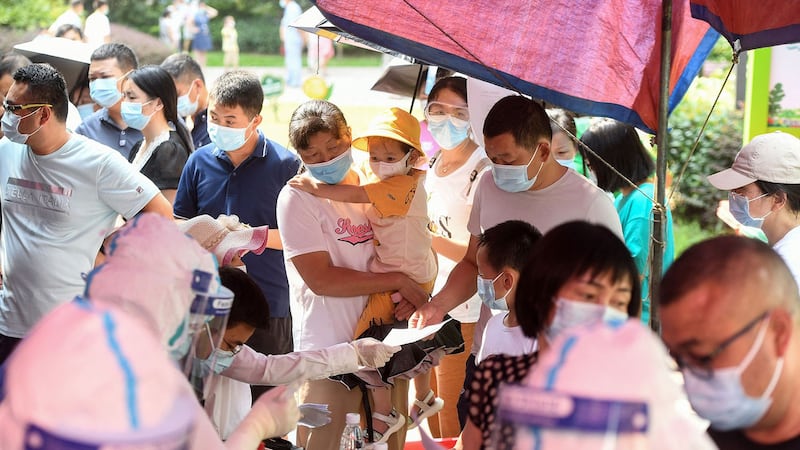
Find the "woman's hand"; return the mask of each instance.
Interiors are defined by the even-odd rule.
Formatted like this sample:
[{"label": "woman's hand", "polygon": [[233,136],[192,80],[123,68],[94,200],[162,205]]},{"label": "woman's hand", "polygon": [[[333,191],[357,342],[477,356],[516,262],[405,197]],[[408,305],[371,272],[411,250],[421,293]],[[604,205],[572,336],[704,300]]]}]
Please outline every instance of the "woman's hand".
[{"label": "woman's hand", "polygon": [[317,184],[316,180],[310,177],[300,175],[296,175],[286,183],[290,186],[312,194],[318,190]]}]

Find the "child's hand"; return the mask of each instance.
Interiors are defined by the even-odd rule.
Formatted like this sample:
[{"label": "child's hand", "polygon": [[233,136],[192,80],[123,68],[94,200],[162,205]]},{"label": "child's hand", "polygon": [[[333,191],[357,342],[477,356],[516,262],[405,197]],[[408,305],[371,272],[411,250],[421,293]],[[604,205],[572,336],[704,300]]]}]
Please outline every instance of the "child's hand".
[{"label": "child's hand", "polygon": [[297,175],[288,181],[288,185],[290,186],[312,194],[318,190],[317,184],[318,182],[314,179],[307,176]]}]

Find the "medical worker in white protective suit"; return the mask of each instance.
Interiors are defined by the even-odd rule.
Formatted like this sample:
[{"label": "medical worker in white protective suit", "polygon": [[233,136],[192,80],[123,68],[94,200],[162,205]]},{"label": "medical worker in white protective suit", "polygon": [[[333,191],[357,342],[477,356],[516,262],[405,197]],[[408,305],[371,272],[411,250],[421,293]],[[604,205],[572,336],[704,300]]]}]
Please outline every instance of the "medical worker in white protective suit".
[{"label": "medical worker in white protective suit", "polygon": [[[165,350],[173,356],[188,352],[192,344],[189,322],[189,306],[197,296],[211,297],[227,291],[220,287],[215,258],[177,228],[173,222],[153,214],[143,214],[134,219],[118,232],[107,248],[108,261],[88,274],[84,297],[68,304],[63,309],[69,311],[82,305],[83,314],[57,311],[68,319],[46,319],[25,340],[9,362],[5,387],[7,395],[0,407],[0,448],[12,450],[25,448],[48,449],[56,446],[33,445],[24,435],[32,427],[50,432],[59,443],[60,436],[94,445],[123,442],[130,436],[148,436],[141,430],[143,426],[175,425],[169,412],[173,406],[158,403],[172,395],[181,410],[179,415],[194,417],[187,443],[189,449],[253,449],[265,438],[283,435],[295,426],[299,413],[294,398],[281,387],[260,398],[224,445],[197,400],[185,376]],[[115,320],[136,323],[122,338],[114,339]],[[83,327],[80,321],[90,319],[103,325]],[[109,395],[120,374],[124,383]],[[86,317],[86,311],[110,311]],[[198,279],[206,281],[200,291]],[[56,448],[85,448],[74,445]],[[153,407],[154,418],[147,418]]]},{"label": "medical worker in white protective suit", "polygon": [[706,423],[692,412],[679,381],[679,373],[669,368],[670,359],[661,341],[636,319],[574,327],[561,333],[523,383],[502,388],[499,395],[497,439],[504,427],[514,427],[513,441],[493,442],[495,448],[508,448],[534,450],[708,450],[716,448],[705,433]]},{"label": "medical worker in white protective suit", "polygon": [[[245,345],[237,346],[235,353],[231,351],[219,350],[220,358],[212,365],[215,374],[208,383],[212,395],[206,396],[205,408],[211,417],[221,436],[225,438],[249,410],[251,401],[249,384],[276,385],[301,383],[309,379],[319,379],[334,375],[355,372],[366,366],[372,368],[382,367],[400,347],[386,345],[374,339],[368,338],[340,344],[317,350],[297,352],[283,355],[264,355]],[[207,250],[213,253],[223,265],[243,268],[241,257],[249,251],[260,253],[266,247],[267,227],[250,227],[240,222],[237,216],[221,215],[215,219],[207,215],[201,215],[179,224],[179,228],[194,238]],[[226,342],[236,342],[237,340],[225,338]],[[238,341],[247,341],[240,335]]]},{"label": "medical worker in white protective suit", "polygon": [[[150,449],[173,450],[188,449],[221,449],[226,447],[216,436],[210,422],[198,403],[186,379],[169,358],[154,333],[137,317],[111,307],[97,306],[80,297],[57,308],[41,320],[24,339],[8,361],[6,376],[6,397],[0,405],[0,448],[6,450],[91,449],[110,448],[119,450]],[[291,396],[279,396],[257,402],[238,434],[228,441],[227,448],[254,449],[263,437],[279,435],[292,428],[296,419],[296,404]]]}]

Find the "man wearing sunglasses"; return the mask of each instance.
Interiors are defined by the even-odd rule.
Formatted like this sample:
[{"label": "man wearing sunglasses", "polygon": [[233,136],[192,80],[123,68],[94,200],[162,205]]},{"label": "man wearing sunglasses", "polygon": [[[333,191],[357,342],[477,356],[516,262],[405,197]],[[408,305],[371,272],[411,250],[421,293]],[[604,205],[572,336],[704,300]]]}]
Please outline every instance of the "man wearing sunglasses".
[{"label": "man wearing sunglasses", "polygon": [[141,211],[155,212],[172,219],[171,206],[151,181],[110,148],[68,131],[65,124],[68,106],[65,80],[59,72],[47,64],[33,64],[17,69],[4,103],[5,110],[1,122],[6,139],[0,141],[0,195],[3,199],[1,240],[5,251],[2,262],[4,284],[0,293],[0,363],[4,360],[18,342],[41,317],[58,305],[82,293],[84,285],[83,275],[91,270],[103,239],[111,232],[118,214],[129,219]]},{"label": "man wearing sunglasses", "polygon": [[762,242],[740,236],[723,236],[700,243],[687,250],[669,269],[662,282],[661,305],[662,337],[683,373],[687,394],[695,411],[710,422],[709,434],[721,449],[800,449],[800,357],[800,296],[793,276],[779,255]]}]

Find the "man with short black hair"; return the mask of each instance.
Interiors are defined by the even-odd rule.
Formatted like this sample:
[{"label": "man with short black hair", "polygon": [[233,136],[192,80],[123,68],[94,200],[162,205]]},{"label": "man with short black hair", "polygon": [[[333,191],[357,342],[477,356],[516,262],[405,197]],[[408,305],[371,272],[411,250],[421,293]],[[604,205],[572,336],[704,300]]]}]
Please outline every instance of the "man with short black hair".
[{"label": "man with short black hair", "polygon": [[[262,119],[263,93],[259,80],[251,73],[239,70],[225,73],[216,82],[209,95],[208,112],[208,132],[212,143],[196,150],[189,158],[182,172],[174,205],[174,212],[177,217],[191,218],[205,213],[215,218],[221,214],[238,216],[241,221],[255,227],[267,225],[270,229],[266,250],[260,255],[249,253],[242,257],[248,272],[258,284],[269,303],[270,314],[269,325],[266,329],[258,329],[248,342],[249,346],[263,354],[283,354],[293,351],[291,316],[289,310],[289,290],[276,215],[277,195],[289,179],[297,173],[300,163],[295,155],[279,144],[266,138],[258,129]],[[253,399],[263,392],[265,388],[253,386]]]},{"label": "man with short black hair", "polygon": [[208,136],[207,125],[208,93],[201,67],[188,54],[180,53],[169,56],[162,62],[161,67],[170,74],[174,81],[178,95],[178,115],[187,119],[187,125],[191,130],[192,138],[195,148],[199,148],[212,142]]},{"label": "man with short black hair", "polygon": [[8,356],[16,344],[39,319],[55,307],[81,293],[84,287],[83,275],[91,270],[103,240],[111,231],[118,214],[130,218],[142,211],[155,212],[171,218],[171,207],[155,185],[115,152],[100,144],[69,132],[66,127],[67,103],[66,83],[59,71],[46,64],[31,64],[17,70],[5,101],[6,112],[2,118],[2,129],[7,139],[0,141],[0,196],[4,199],[2,212],[3,284],[0,294],[0,363]]},{"label": "man with short black hair", "polygon": [[711,422],[709,433],[719,448],[724,450],[753,449],[787,450],[800,448],[800,357],[800,297],[794,278],[783,259],[767,245],[757,240],[736,236],[722,236],[699,243],[687,250],[669,268],[661,284],[660,307],[663,340],[674,356],[684,376],[684,385],[695,412]]},{"label": "man with short black hair", "polygon": [[119,43],[109,43],[100,46],[90,55],[89,76],[89,87],[92,100],[103,108],[85,118],[82,124],[76,128],[75,132],[101,143],[116,150],[127,160],[134,145],[143,139],[141,131],[127,126],[122,117],[120,110],[123,96],[120,90],[120,80],[129,72],[139,67],[135,52],[127,46]]}]

